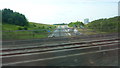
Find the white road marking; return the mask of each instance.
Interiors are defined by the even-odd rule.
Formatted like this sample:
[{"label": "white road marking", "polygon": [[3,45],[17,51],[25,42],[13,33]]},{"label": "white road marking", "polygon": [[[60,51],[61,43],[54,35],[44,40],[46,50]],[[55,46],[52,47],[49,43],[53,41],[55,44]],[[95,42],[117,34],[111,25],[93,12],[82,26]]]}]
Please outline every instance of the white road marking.
[{"label": "white road marking", "polygon": [[71,36],[71,35],[67,29],[65,29],[65,32],[69,35],[67,36]]},{"label": "white road marking", "polygon": [[60,31],[57,30],[60,29],[62,30],[60,30],[62,35],[61,36],[65,36],[64,34],[66,34],[66,36],[72,36],[71,35],[67,29],[65,29],[69,27],[67,25],[65,26],[58,26],[56,30],[50,35],[48,37],[58,36],[59,38],[59,35],[55,34]]},{"label": "white road marking", "polygon": [[71,36],[71,35],[68,30],[68,26],[63,26],[67,28],[64,28],[64,30],[67,35],[67,36]]},{"label": "white road marking", "polygon": [[56,32],[58,32],[58,29],[61,27],[59,26],[58,25],[57,29],[54,30],[52,34],[47,37],[51,37],[55,36]]}]

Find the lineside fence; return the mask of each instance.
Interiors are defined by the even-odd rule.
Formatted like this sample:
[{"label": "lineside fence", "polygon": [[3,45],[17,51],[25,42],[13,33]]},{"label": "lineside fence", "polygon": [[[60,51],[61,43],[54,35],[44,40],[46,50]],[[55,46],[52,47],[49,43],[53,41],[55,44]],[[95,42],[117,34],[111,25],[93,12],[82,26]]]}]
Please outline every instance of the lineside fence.
[{"label": "lineside fence", "polygon": [[48,36],[51,32],[47,32],[47,30],[43,30],[45,29],[41,30],[23,30],[9,31],[2,31],[2,34],[3,40],[17,40],[30,39],[34,39],[37,38],[35,39],[40,38],[44,38]]},{"label": "lineside fence", "polygon": [[106,38],[104,39],[108,38],[106,39],[119,38],[118,35],[118,33],[112,33],[110,34],[103,34],[89,35],[82,35],[78,36],[66,37],[52,37],[48,38],[50,37],[39,39],[31,39],[25,40],[27,39],[23,40],[12,40],[14,41],[10,40],[5,40],[1,43],[4,45],[8,45],[6,46],[11,45],[23,45],[24,44],[29,46],[30,45],[35,45],[48,44],[52,44],[57,43],[58,44],[67,43],[79,41],[81,41],[79,42],[83,41],[87,40],[86,41],[88,40],[89,41],[93,39],[98,40],[101,38],[102,39]]},{"label": "lineside fence", "polygon": [[[77,30],[70,28],[66,28],[64,29],[60,29],[48,30],[44,29],[38,30],[23,30],[9,31],[2,31],[2,40],[5,41],[3,40],[7,41],[11,40],[9,41],[14,40],[24,40],[39,39],[44,39],[53,38],[51,39],[56,38],[60,38],[61,39],[67,37],[71,38],[76,37],[76,39],[83,36],[87,36],[86,37],[90,35],[88,35],[82,34],[84,33]],[[103,36],[104,35],[106,36],[109,35],[107,36],[116,34],[118,33],[112,33],[110,34],[93,34],[93,36],[99,36],[97,35]],[[91,31],[89,32],[93,32],[95,31]],[[91,36],[92,38],[92,35]]]},{"label": "lineside fence", "polygon": [[49,38],[54,37],[59,37],[70,36],[68,37],[76,35],[75,34],[75,33],[72,29],[68,28],[65,29],[61,29],[49,30],[45,29],[35,30],[21,30],[9,31],[11,30],[7,31],[1,31],[2,33],[2,38],[3,36],[2,40],[22,40],[35,39]]}]

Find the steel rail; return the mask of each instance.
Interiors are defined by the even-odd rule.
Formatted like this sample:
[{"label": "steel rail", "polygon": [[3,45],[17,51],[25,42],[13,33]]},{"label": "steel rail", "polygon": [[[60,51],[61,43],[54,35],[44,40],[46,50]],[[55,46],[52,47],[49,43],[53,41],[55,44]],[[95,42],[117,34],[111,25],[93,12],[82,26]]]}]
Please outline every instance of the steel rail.
[{"label": "steel rail", "polygon": [[[110,39],[106,40],[100,40],[96,41],[82,42],[78,42],[65,44],[61,44],[49,46],[50,45],[46,46],[37,46],[29,47],[15,48],[6,49],[0,50],[0,52],[12,51],[23,50],[29,49],[33,49],[46,48],[59,47],[67,46],[74,45],[79,45],[88,44],[95,43],[100,42],[98,43],[103,42],[107,42],[108,40],[108,42],[112,41],[120,40],[120,39]],[[108,44],[112,44],[110,43],[108,43]],[[111,42],[113,43],[115,42]],[[102,45],[102,44],[101,43],[101,45]],[[83,47],[84,47],[84,46],[83,45]],[[107,44],[107,43],[106,43],[106,44]]]},{"label": "steel rail", "polygon": [[24,61],[21,61],[12,63],[8,63],[2,64],[3,66],[14,65],[24,63],[34,62],[41,61],[50,60],[54,59],[58,59],[63,58],[76,56],[89,54],[93,54],[97,53],[106,52],[117,50],[119,50],[120,48],[113,48],[115,49],[110,49],[102,50],[94,51],[82,53],[72,54],[60,56],[47,58],[40,59],[36,59]]},{"label": "steel rail", "polygon": [[57,50],[61,50],[68,49],[81,48],[89,48],[98,47],[102,46],[100,47],[105,46],[112,46],[108,44],[112,44],[116,43],[116,45],[111,45],[114,46],[119,46],[117,44],[119,43],[113,42],[115,43],[112,42],[110,43],[97,44],[85,46],[77,46],[69,47],[71,46],[67,47],[59,48],[45,49],[36,51],[32,51],[28,52],[30,51],[25,52],[13,53],[8,54],[4,54],[0,55],[1,56],[16,55],[21,54],[33,53],[40,52],[44,52]]}]

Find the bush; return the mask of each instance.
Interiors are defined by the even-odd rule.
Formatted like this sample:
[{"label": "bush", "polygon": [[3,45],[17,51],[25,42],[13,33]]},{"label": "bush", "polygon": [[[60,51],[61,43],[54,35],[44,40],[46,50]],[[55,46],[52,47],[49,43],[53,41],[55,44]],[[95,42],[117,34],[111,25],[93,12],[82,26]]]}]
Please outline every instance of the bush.
[{"label": "bush", "polygon": [[26,27],[24,27],[24,30],[28,30],[28,28]]},{"label": "bush", "polygon": [[18,30],[28,30],[28,28],[26,27],[18,27]]},{"label": "bush", "polygon": [[23,28],[21,27],[19,27],[18,30],[23,30]]}]

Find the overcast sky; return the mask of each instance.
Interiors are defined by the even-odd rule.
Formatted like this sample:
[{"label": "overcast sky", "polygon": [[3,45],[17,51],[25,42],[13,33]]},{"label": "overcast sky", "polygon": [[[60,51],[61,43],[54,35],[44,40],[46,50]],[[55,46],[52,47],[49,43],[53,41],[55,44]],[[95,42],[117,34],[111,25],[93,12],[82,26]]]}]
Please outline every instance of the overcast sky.
[{"label": "overcast sky", "polygon": [[102,18],[106,18],[113,17],[118,15],[118,1],[120,0],[1,0],[0,3],[0,9],[9,8],[17,12],[19,12],[25,15],[30,22],[44,23],[46,24],[63,23],[68,23],[76,21],[80,21],[84,22],[85,17],[86,18],[89,18],[90,22],[91,21]]}]

